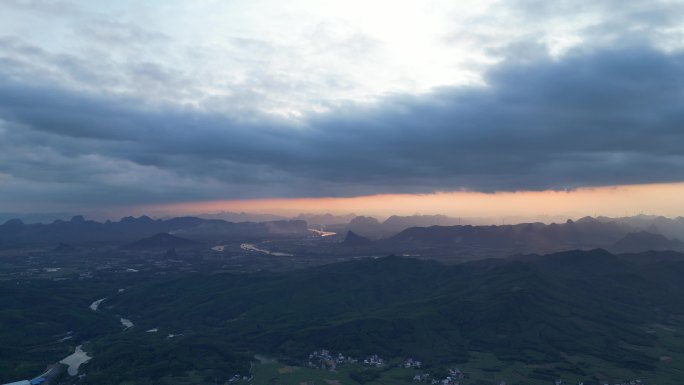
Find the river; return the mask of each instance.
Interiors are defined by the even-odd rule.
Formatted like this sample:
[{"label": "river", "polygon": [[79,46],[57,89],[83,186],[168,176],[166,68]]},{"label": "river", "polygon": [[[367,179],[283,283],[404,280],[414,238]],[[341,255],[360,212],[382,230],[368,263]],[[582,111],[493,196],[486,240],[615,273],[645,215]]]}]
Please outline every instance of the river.
[{"label": "river", "polygon": [[311,228],[307,230],[315,233],[322,237],[332,236],[338,234],[335,232],[326,231],[314,229],[312,229]]},{"label": "river", "polygon": [[89,307],[90,309],[94,311],[98,311],[98,309],[100,305],[106,298],[102,298],[102,299],[97,300],[92,303]]},{"label": "river", "polygon": [[268,250],[259,248],[257,247],[253,244],[244,243],[240,245],[241,250],[250,251],[262,253],[275,256],[294,256],[293,254],[278,252],[272,252]]},{"label": "river", "polygon": [[120,320],[121,324],[124,326],[124,330],[128,329],[134,326],[134,324],[128,319],[121,317]]},{"label": "river", "polygon": [[82,350],[82,345],[78,345],[75,349],[74,353],[66,357],[59,362],[68,366],[68,375],[74,376],[78,374],[78,370],[80,365],[92,359],[86,352]]}]

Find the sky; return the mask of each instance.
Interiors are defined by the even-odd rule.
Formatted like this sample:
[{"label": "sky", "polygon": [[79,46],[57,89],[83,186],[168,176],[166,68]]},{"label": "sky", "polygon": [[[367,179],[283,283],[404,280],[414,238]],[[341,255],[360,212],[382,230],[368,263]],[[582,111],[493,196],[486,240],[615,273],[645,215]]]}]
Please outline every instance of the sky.
[{"label": "sky", "polygon": [[0,212],[74,212],[115,217],[132,212],[169,214],[229,210],[382,213],[439,213],[474,216],[529,215],[613,215],[640,212],[671,216],[684,215],[684,68],[684,1],[544,1],[540,0],[464,1],[323,1],[317,0],[265,1],[0,0]]}]

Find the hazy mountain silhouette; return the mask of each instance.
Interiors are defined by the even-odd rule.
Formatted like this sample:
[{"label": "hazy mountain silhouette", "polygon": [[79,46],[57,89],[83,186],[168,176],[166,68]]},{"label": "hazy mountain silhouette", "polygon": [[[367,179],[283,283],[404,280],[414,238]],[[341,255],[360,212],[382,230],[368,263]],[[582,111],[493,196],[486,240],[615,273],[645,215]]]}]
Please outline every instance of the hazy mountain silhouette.
[{"label": "hazy mountain silhouette", "polygon": [[634,233],[629,233],[615,243],[610,249],[616,252],[640,252],[652,250],[656,251],[663,250],[682,250],[684,247],[684,243],[677,239],[669,239],[661,234],[655,234],[644,231]]},{"label": "hazy mountain silhouette", "polygon": [[457,225],[461,224],[461,219],[450,217],[443,215],[425,215],[403,216],[394,215],[380,223],[376,218],[361,216],[355,218],[348,224],[347,228],[356,233],[365,237],[377,239],[390,237],[404,230],[412,227],[445,226]]},{"label": "hazy mountain silhouette", "polygon": [[216,213],[208,213],[197,215],[199,217],[205,219],[213,219],[222,220],[230,222],[261,222],[282,220],[286,220],[287,218],[283,216],[271,214],[262,214],[242,212],[229,212],[223,211]]},{"label": "hazy mountain silhouette", "polygon": [[180,217],[163,220],[155,220],[143,215],[138,218],[126,217],[117,222],[107,221],[103,223],[86,219],[81,216],[75,216],[69,221],[57,220],[48,224],[24,224],[21,220],[15,219],[9,220],[0,226],[0,245],[4,247],[27,244],[53,244],[62,242],[73,245],[92,243],[129,243],[144,237],[150,237],[159,233],[173,233],[179,236],[197,240],[220,240],[246,236],[254,238],[260,238],[297,234],[304,235],[308,234],[306,222],[298,221],[246,222],[236,223],[219,220],[211,220],[193,217]]},{"label": "hazy mountain silhouette", "polygon": [[363,235],[363,236],[376,239],[382,236],[381,224],[376,218],[364,216],[358,216],[351,220],[347,227],[351,231],[357,234]]},{"label": "hazy mountain silhouette", "polygon": [[546,252],[573,249],[585,249],[601,247],[606,248],[612,245],[631,231],[630,226],[613,223],[598,221],[592,218],[587,217],[576,221],[569,220],[562,224],[527,223],[514,225],[490,226],[446,226],[416,227],[407,229],[384,241],[386,245],[403,246],[408,248],[435,247],[458,249],[476,248],[483,250],[504,250],[510,252]]},{"label": "hazy mountain silhouette", "polygon": [[349,247],[368,246],[374,243],[369,239],[359,235],[350,230],[347,233],[345,239],[341,243],[342,246]]},{"label": "hazy mountain silhouette", "polygon": [[267,237],[290,236],[305,236],[309,234],[307,222],[295,220],[282,221],[256,222],[243,222],[237,223],[215,220],[201,222],[195,226],[180,229],[174,232],[175,235],[196,240],[209,241],[231,241],[238,240],[242,241],[257,240]]},{"label": "hazy mountain silhouette", "polygon": [[323,214],[312,214],[302,213],[292,219],[307,221],[306,222],[311,226],[319,226],[342,225],[347,224],[357,216],[354,214],[343,215]]},{"label": "hazy mountain silhouette", "polygon": [[159,233],[150,237],[144,238],[122,247],[124,249],[136,250],[149,249],[166,249],[166,250],[185,247],[190,247],[199,245],[200,243],[195,241],[175,236],[168,233]]},{"label": "hazy mountain silhouette", "polygon": [[601,216],[596,219],[605,222],[613,222],[628,225],[635,229],[635,231],[641,230],[656,234],[661,234],[669,238],[673,238],[684,239],[684,217],[668,218],[663,216],[647,215],[641,215],[613,218]]}]

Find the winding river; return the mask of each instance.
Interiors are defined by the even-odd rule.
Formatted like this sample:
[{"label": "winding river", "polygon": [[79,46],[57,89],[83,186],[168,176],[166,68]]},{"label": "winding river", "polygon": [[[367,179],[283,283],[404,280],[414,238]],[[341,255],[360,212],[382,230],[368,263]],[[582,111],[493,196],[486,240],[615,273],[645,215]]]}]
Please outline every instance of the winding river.
[{"label": "winding river", "polygon": [[78,370],[80,365],[92,359],[86,352],[82,350],[82,345],[78,345],[75,349],[74,353],[66,357],[59,362],[68,366],[68,375],[74,376],[78,374]]},{"label": "winding river", "polygon": [[326,237],[335,235],[338,233],[334,232],[326,231],[314,229],[309,228],[308,231],[314,232],[315,233],[322,237]]},{"label": "winding river", "polygon": [[105,300],[106,300],[106,296],[105,298],[100,299],[93,302],[89,307],[90,309],[94,311],[98,311],[98,309],[101,303]]},{"label": "winding river", "polygon": [[293,254],[278,252],[272,252],[268,250],[259,248],[257,247],[253,244],[244,243],[240,245],[241,250],[250,251],[262,253],[275,256],[294,256]]}]

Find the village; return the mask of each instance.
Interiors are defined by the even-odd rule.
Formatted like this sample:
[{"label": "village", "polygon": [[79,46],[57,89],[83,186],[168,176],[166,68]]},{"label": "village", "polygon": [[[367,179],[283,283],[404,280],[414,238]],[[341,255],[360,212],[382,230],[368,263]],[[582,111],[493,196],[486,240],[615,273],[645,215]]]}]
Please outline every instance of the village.
[{"label": "village", "polygon": [[[383,368],[388,369],[392,367],[398,367],[408,369],[416,369],[416,373],[412,376],[412,382],[416,383],[434,385],[467,385],[468,375],[463,371],[457,367],[446,368],[447,376],[438,376],[428,371],[424,370],[424,363],[414,358],[409,357],[399,361],[390,361],[383,358],[376,354],[368,355],[361,359],[350,356],[346,356],[340,352],[335,353],[327,349],[319,349],[309,354],[307,365],[310,368],[331,371],[336,371],[340,365],[359,365],[363,367],[374,368]],[[601,385],[647,385],[639,379],[633,379],[620,382],[601,383]],[[574,383],[566,382],[561,379],[556,379],[552,385],[584,385],[584,382],[578,382]],[[507,381],[500,381],[498,385],[507,385]]]}]

